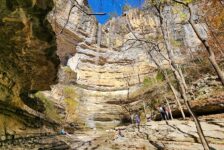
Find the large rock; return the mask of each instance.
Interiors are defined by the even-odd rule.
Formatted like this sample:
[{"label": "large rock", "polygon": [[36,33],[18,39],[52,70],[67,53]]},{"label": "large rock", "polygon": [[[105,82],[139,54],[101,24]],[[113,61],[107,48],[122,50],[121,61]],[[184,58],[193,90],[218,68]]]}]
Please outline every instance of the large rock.
[{"label": "large rock", "polygon": [[[55,35],[49,23],[45,18],[47,14],[52,8],[54,6],[52,0],[40,0],[36,1],[30,0],[23,1],[17,0],[1,0],[0,3],[0,64],[0,101],[4,101],[0,105],[4,104],[5,109],[14,108],[15,113],[23,115],[19,112],[27,111],[26,107],[29,106],[29,109],[41,110],[42,104],[28,97],[29,94],[39,90],[46,90],[50,89],[50,85],[56,83],[59,60],[56,54],[56,46]],[[1,109],[2,114],[9,114],[2,109]],[[29,116],[28,114],[26,119],[29,120]],[[0,116],[0,120],[5,119]],[[24,116],[19,119],[25,118]]]},{"label": "large rock", "polygon": [[1,58],[0,63],[0,78],[1,100],[15,100],[19,99],[19,95],[24,92],[29,92],[29,90],[42,90],[49,89],[49,85],[55,83],[57,76],[57,67],[59,63],[58,57],[55,55],[56,49],[55,36],[52,30],[51,31],[51,26],[45,18],[46,14],[50,11],[53,6],[53,1],[50,0],[46,1],[36,1],[36,3],[30,0],[22,2],[14,0],[13,1],[3,0],[1,4],[2,9],[0,19],[0,38],[1,42],[0,47],[1,52],[0,55]]},{"label": "large rock", "polygon": [[[94,16],[90,16],[86,14],[78,8],[78,7],[75,1],[65,0],[54,0],[55,7],[54,8],[48,16],[48,20],[50,21],[53,28],[57,36],[57,53],[62,63],[62,64],[66,64],[68,59],[70,56],[75,54],[76,52],[76,46],[81,42],[86,41],[90,43],[94,42],[95,40],[95,34],[97,30],[97,28],[96,24],[97,24],[96,20]],[[79,0],[77,1],[84,11],[89,12],[90,12],[89,8],[86,5],[86,0]],[[77,7],[73,7],[73,5],[77,6]]]}]

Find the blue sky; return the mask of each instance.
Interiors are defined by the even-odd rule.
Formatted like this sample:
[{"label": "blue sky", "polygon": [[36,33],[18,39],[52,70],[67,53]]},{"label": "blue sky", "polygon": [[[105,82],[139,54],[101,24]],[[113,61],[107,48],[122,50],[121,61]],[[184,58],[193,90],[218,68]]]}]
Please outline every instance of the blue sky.
[{"label": "blue sky", "polygon": [[109,20],[110,16],[110,14],[115,14],[115,13],[120,16],[122,13],[122,9],[125,4],[127,4],[133,7],[140,7],[144,0],[88,0],[88,2],[90,6],[94,13],[104,12],[108,14],[107,15],[101,16],[96,16],[97,20],[102,24],[103,24]]}]

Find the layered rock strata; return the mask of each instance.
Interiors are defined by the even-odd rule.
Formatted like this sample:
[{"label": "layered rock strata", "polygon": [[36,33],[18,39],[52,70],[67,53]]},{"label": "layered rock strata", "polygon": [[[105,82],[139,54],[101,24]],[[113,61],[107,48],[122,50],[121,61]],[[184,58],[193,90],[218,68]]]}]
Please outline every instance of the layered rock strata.
[{"label": "layered rock strata", "polygon": [[[36,1],[28,0],[24,1],[16,0],[1,0],[0,3],[0,73],[0,96],[1,114],[0,118],[1,122],[0,134],[5,132],[4,127],[9,128],[12,126],[5,126],[4,122],[11,124],[17,124],[16,120],[20,120],[24,123],[31,127],[36,126],[35,119],[39,118],[40,120],[45,117],[39,117],[39,113],[44,111],[43,103],[29,97],[29,95],[39,90],[49,90],[51,84],[56,84],[58,66],[60,62],[56,54],[56,46],[55,35],[49,23],[45,18],[48,13],[53,7],[54,5],[52,0],[40,0]],[[10,129],[16,128],[15,126]]]},{"label": "layered rock strata", "polygon": [[[100,28],[99,27],[94,16],[88,15],[76,7],[81,7],[85,12],[90,12],[85,3],[81,0],[77,3],[70,1],[55,0],[56,7],[48,17],[56,33],[57,37],[58,53],[62,61],[69,66],[76,75],[76,89],[80,95],[79,104],[79,116],[87,126],[95,128],[96,124],[107,124],[115,125],[119,124],[120,120],[126,111],[121,103],[129,103],[129,100],[148,91],[142,85],[145,78],[156,78],[156,67],[150,58],[148,54],[149,47],[140,40],[149,40],[157,43],[162,42],[162,37],[159,25],[159,20],[153,9],[137,10],[131,10],[123,15],[122,17],[114,18]],[[186,10],[179,6],[167,6],[161,14],[169,20],[175,20],[168,22],[168,31],[173,41],[173,48],[178,61],[182,64],[185,57],[183,57],[184,52],[183,49],[190,47],[193,51],[201,44],[197,38],[192,29],[186,21],[187,15],[184,17],[180,14],[174,12],[185,12]],[[198,23],[197,26],[203,36],[207,36],[204,24]],[[153,51],[153,56],[159,59],[160,64],[168,64],[159,54]],[[102,29],[101,34],[97,34],[98,29]],[[166,54],[162,45],[161,46],[162,53]],[[179,50],[180,45],[184,48]],[[197,19],[196,13],[194,18]]]}]

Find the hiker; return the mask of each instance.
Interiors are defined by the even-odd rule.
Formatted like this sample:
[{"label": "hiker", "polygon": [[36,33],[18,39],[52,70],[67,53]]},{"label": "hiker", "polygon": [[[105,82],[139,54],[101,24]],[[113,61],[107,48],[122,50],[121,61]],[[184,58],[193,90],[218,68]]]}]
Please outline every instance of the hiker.
[{"label": "hiker", "polygon": [[63,127],[60,131],[61,136],[62,135],[66,135],[67,134],[64,129]]},{"label": "hiker", "polygon": [[168,108],[164,105],[163,107],[162,105],[163,111],[164,109],[166,119],[169,120],[170,119],[169,115],[170,117]]},{"label": "hiker", "polygon": [[166,120],[167,119],[165,111],[162,106],[160,106],[157,108],[160,113],[162,120]]},{"label": "hiker", "polygon": [[138,114],[137,113],[135,117],[136,125],[137,129],[138,127],[138,131],[140,131],[140,118]]}]

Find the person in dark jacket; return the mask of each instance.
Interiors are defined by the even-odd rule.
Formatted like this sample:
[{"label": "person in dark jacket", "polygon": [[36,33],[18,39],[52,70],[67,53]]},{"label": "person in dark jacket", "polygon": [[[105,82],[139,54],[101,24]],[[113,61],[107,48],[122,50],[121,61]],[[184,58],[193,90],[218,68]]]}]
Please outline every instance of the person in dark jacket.
[{"label": "person in dark jacket", "polygon": [[161,106],[160,106],[157,108],[160,113],[162,120],[167,120],[167,116],[165,111],[163,107]]}]

